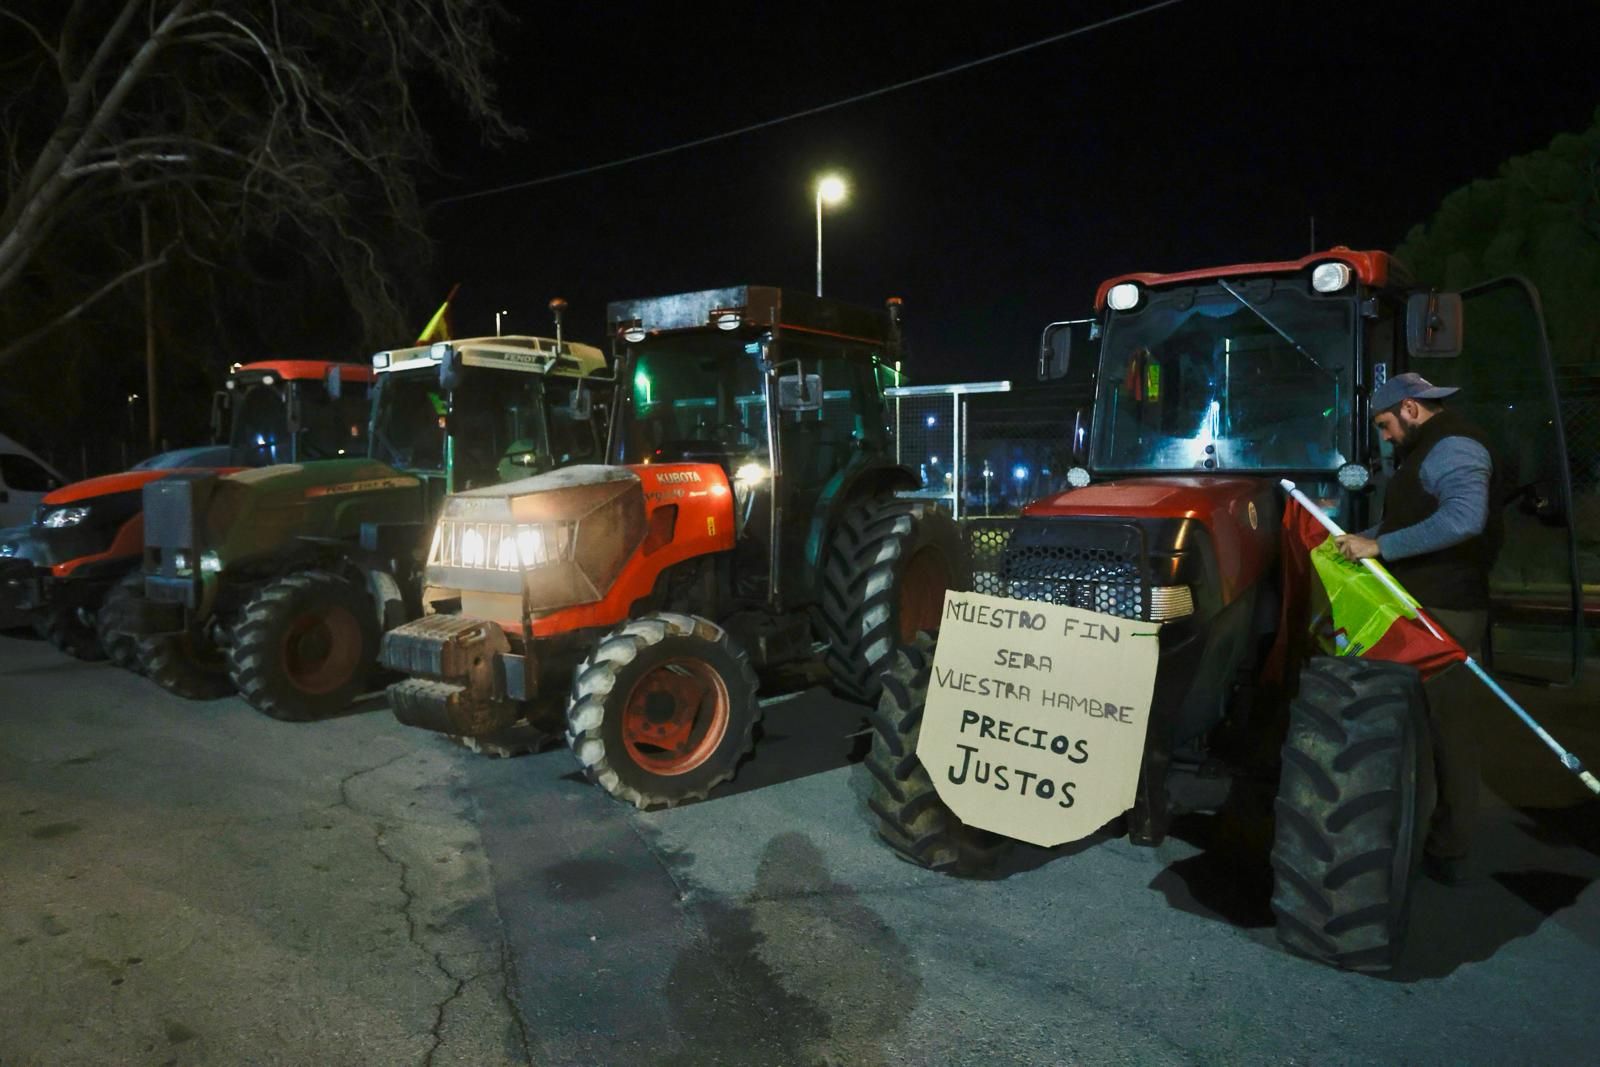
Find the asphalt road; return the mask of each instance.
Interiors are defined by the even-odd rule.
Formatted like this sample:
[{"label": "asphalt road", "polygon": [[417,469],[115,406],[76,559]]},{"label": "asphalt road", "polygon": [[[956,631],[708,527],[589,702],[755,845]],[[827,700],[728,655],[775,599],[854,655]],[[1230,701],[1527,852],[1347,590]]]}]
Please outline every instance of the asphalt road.
[{"label": "asphalt road", "polygon": [[[1283,953],[1272,936],[1263,859],[1250,822],[1190,815],[1158,850],[1106,839],[1055,852],[1020,850],[994,881],[956,881],[898,863],[877,842],[863,808],[864,770],[850,763],[858,712],[815,692],[768,707],[765,740],[732,787],[693,807],[640,815],[585,784],[567,752],[491,761],[396,724],[379,702],[323,724],[277,724],[235,700],[191,705],[113,668],[71,662],[35,640],[0,636],[0,1064],[607,1064],[1592,1063],[1600,1054],[1600,805],[1586,803],[1548,757],[1496,714],[1485,715],[1492,802],[1482,837],[1485,875],[1471,887],[1420,886],[1404,973],[1385,979],[1339,973]],[[1544,698],[1548,723],[1600,764],[1595,687]]]}]

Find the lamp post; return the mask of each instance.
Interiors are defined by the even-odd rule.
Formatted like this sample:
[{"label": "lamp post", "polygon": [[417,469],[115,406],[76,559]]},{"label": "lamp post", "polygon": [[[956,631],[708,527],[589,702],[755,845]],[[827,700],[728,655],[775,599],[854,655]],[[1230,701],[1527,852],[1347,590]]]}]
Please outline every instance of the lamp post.
[{"label": "lamp post", "polygon": [[848,191],[845,181],[838,174],[829,174],[820,177],[816,183],[815,198],[816,220],[816,277],[817,285],[816,296],[821,297],[823,293],[822,226],[823,204],[836,205],[843,201]]}]

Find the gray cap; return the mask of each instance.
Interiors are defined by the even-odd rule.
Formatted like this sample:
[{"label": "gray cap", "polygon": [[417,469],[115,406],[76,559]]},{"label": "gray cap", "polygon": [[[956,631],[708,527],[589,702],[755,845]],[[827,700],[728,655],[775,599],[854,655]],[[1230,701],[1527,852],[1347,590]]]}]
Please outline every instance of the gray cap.
[{"label": "gray cap", "polygon": [[1450,396],[1458,391],[1458,387],[1435,387],[1418,373],[1406,372],[1389,378],[1372,393],[1371,400],[1371,410],[1375,413],[1394,407],[1406,398],[1435,400]]}]

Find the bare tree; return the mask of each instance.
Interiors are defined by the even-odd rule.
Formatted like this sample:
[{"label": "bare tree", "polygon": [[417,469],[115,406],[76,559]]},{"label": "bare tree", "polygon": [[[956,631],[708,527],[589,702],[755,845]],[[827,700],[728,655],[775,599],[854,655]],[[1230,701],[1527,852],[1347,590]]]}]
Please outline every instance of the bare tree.
[{"label": "bare tree", "polygon": [[[291,245],[327,270],[370,336],[393,337],[399,320],[394,264],[419,260],[426,247],[414,182],[430,156],[419,108],[444,95],[491,139],[516,134],[494,107],[492,27],[501,14],[493,0],[343,0],[338,5],[279,0],[0,0],[0,112],[0,137],[6,145],[0,213],[0,304],[20,293],[58,241],[69,240],[80,256],[71,286],[53,286],[58,301],[32,331],[0,345],[0,362],[175,255],[203,260],[256,240]],[[147,259],[126,235],[140,205],[151,212],[164,236]]]}]

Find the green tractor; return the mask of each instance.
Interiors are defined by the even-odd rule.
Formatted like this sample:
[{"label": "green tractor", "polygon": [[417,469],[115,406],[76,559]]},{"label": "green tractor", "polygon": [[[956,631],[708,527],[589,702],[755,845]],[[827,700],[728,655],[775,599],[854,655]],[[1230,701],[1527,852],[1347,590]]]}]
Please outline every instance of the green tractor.
[{"label": "green tractor", "polygon": [[[140,659],[146,674],[169,691],[194,699],[216,698],[236,690],[259,711],[292,722],[334,715],[368,687],[383,632],[420,613],[419,565],[435,515],[447,494],[518,479],[601,457],[610,387],[602,351],[590,346],[529,336],[472,338],[383,352],[373,357],[375,380],[367,456],[274,465],[223,477],[198,472],[153,483],[145,491],[144,595],[138,613]],[[291,408],[287,432],[298,430]]]},{"label": "green tractor", "polygon": [[882,389],[899,357],[898,300],[885,313],[772,287],[743,286],[610,304],[619,379],[607,466],[580,466],[525,481],[460,492],[445,503],[428,558],[424,596],[428,614],[384,635],[383,664],[410,677],[389,687],[391,706],[401,722],[455,736],[497,736],[512,728],[562,732],[591,779],[611,794],[643,809],[700,798],[730,777],[753,745],[759,713],[757,670],[810,662],[821,648],[837,691],[866,704],[877,698],[878,673],[898,643],[936,622],[945,589],[970,580],[954,520],[928,503],[896,498],[920,482],[895,460]]}]

